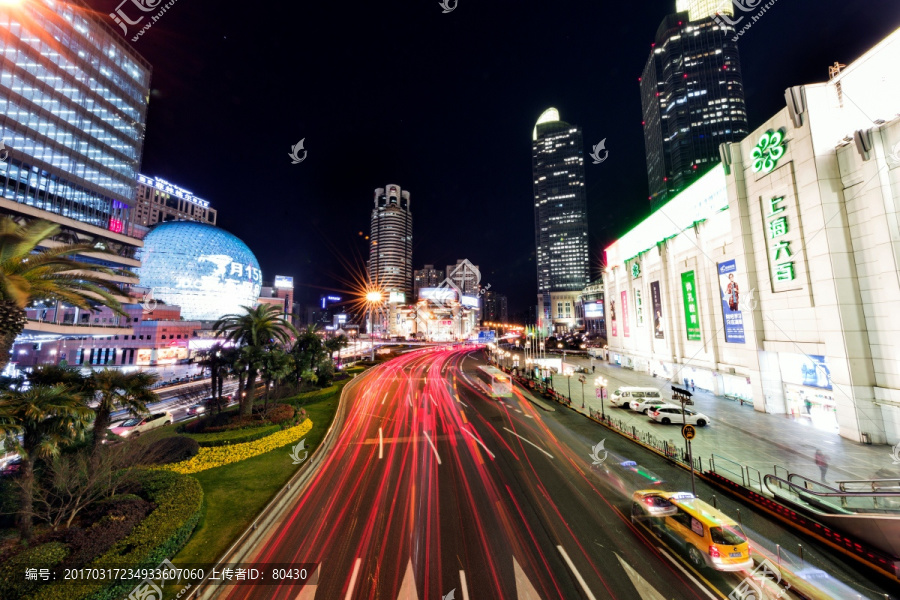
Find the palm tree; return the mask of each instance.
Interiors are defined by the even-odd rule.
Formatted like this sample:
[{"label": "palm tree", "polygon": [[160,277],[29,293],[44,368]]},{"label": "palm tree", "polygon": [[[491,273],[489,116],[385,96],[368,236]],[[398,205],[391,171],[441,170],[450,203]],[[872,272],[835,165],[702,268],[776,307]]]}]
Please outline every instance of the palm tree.
[{"label": "palm tree", "polygon": [[330,338],[323,343],[324,348],[328,353],[333,362],[334,357],[334,353],[339,351],[343,348],[349,346],[349,339],[344,335],[342,334],[338,336]]},{"label": "palm tree", "polygon": [[59,234],[61,226],[39,219],[22,225],[9,216],[0,217],[0,371],[8,364],[10,351],[15,339],[24,329],[27,322],[26,307],[36,301],[49,300],[64,302],[88,311],[99,305],[103,305],[124,316],[124,311],[113,295],[122,293],[117,284],[104,277],[112,275],[121,275],[123,271],[77,260],[71,257],[82,252],[105,253],[88,243],[62,244],[55,247],[35,250],[50,238]]},{"label": "palm tree", "polygon": [[92,373],[90,378],[97,397],[97,404],[94,408],[95,415],[92,445],[92,456],[96,458],[109,425],[111,413],[118,408],[124,408],[131,414],[135,416],[148,413],[147,404],[158,401],[158,396],[150,387],[160,379],[156,373],[139,371],[127,373],[117,369],[104,369]]},{"label": "palm tree", "polygon": [[284,379],[290,375],[293,370],[294,364],[293,357],[280,347],[274,345],[266,349],[262,357],[261,371],[261,375],[265,384],[265,405],[267,408],[269,402],[271,389],[273,384],[277,393],[279,385]]},{"label": "palm tree", "polygon": [[273,305],[261,305],[254,307],[243,306],[243,313],[226,315],[217,321],[213,326],[217,336],[223,336],[226,340],[234,343],[247,352],[242,352],[242,359],[246,366],[246,396],[240,396],[240,414],[245,415],[251,414],[255,395],[255,386],[264,346],[274,343],[289,344],[292,335],[298,335],[297,330],[283,318],[281,309]]},{"label": "palm tree", "polygon": [[201,358],[199,362],[204,368],[209,368],[210,372],[211,394],[216,403],[219,412],[221,412],[221,399],[223,382],[228,370],[229,362],[225,347],[221,342],[217,342],[208,349],[199,353]]},{"label": "palm tree", "polygon": [[0,432],[7,448],[19,454],[22,458],[21,481],[22,498],[19,519],[20,533],[23,539],[30,540],[32,533],[34,466],[37,459],[57,455],[61,447],[81,438],[93,415],[92,411],[85,405],[81,394],[64,385],[44,386],[32,386],[28,391],[6,390],[0,394]]},{"label": "palm tree", "polygon": [[311,323],[298,337],[291,349],[291,353],[294,358],[295,364],[294,371],[297,384],[302,380],[315,380],[315,370],[317,366],[325,356],[325,352],[322,340],[317,331],[317,326]]}]

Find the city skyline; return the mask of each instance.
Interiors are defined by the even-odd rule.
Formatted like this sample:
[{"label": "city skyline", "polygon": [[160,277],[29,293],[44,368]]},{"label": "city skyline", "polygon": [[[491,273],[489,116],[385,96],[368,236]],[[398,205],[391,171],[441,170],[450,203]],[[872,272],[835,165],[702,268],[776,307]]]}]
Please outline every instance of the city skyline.
[{"label": "city skyline", "polygon": [[[416,193],[419,208],[413,259],[442,265],[454,262],[460,249],[483,269],[483,280],[508,293],[511,315],[534,303],[533,216],[524,208],[531,204],[529,131],[540,112],[550,105],[583,127],[586,150],[604,138],[611,157],[601,165],[586,164],[593,279],[604,247],[647,215],[647,184],[638,81],[659,21],[675,8],[669,0],[645,7],[637,17],[625,8],[561,4],[556,11],[575,16],[565,30],[551,32],[549,43],[527,42],[542,25],[545,12],[529,5],[516,9],[516,25],[508,24],[508,7],[461,5],[449,15],[430,7],[361,6],[341,32],[310,30],[297,37],[291,22],[330,22],[341,17],[337,7],[285,7],[287,17],[274,22],[266,15],[221,10],[204,3],[177,3],[132,46],[154,66],[142,171],[173,181],[208,200],[220,211],[218,224],[247,242],[258,254],[264,272],[293,274],[299,300],[313,303],[324,290],[340,288],[330,274],[341,270],[338,255],[368,254],[355,232],[368,229],[363,200],[380,181],[399,181]],[[783,105],[783,90],[793,84],[827,80],[827,67],[835,61],[850,62],[900,23],[897,6],[883,1],[861,6],[827,1],[811,12],[788,2],[775,5],[739,38],[750,128]],[[308,66],[301,75],[272,83],[256,69],[263,57],[300,55]],[[405,43],[368,44],[369,30],[413,24]],[[316,62],[337,55],[347,72],[338,81]],[[271,237],[295,241],[298,247],[289,253],[264,247]],[[308,158],[294,165],[286,154],[303,138]],[[471,227],[446,228],[448,211],[462,218],[472,214]],[[239,186],[229,174],[253,171],[253,187]],[[103,19],[113,7],[93,0],[89,3]],[[244,117],[263,107],[265,114],[251,124]],[[279,199],[260,212],[258,197]],[[458,36],[463,30],[475,42],[461,47]],[[196,107],[203,107],[209,118],[196,120]],[[412,54],[405,50],[411,43],[423,51]],[[606,60],[614,47],[615,61]]]}]

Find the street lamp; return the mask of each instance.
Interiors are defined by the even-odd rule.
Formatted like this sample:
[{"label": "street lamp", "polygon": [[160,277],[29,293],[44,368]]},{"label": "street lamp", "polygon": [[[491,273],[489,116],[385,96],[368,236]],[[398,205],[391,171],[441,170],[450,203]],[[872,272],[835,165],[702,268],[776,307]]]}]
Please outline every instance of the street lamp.
[{"label": "street lamp", "polygon": [[370,326],[369,332],[370,336],[371,352],[371,361],[374,361],[375,348],[374,339],[374,307],[381,304],[384,298],[383,293],[379,290],[372,290],[366,293],[365,298],[366,304],[369,312]]},{"label": "street lamp", "polygon": [[602,420],[605,421],[605,405],[604,401],[606,394],[606,387],[609,381],[602,376],[598,376],[595,381],[594,385],[599,388],[600,392],[599,397],[600,395],[601,402]]}]

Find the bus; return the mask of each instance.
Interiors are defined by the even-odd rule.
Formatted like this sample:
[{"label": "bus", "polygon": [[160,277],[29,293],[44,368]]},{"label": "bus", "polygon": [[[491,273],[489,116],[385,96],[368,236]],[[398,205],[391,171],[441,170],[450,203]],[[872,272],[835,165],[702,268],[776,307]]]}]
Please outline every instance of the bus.
[{"label": "bus", "polygon": [[495,398],[512,396],[512,382],[509,376],[502,371],[492,366],[480,366],[478,369],[478,377],[477,381],[484,392],[490,396]]}]

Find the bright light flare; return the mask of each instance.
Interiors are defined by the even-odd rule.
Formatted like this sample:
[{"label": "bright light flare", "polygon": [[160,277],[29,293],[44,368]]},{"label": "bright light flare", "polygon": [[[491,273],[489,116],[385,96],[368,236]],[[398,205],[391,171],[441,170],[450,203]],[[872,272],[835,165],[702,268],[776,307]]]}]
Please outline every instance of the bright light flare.
[{"label": "bright light flare", "polygon": [[383,300],[383,295],[381,291],[368,291],[365,296],[367,302],[374,303],[381,303]]}]

